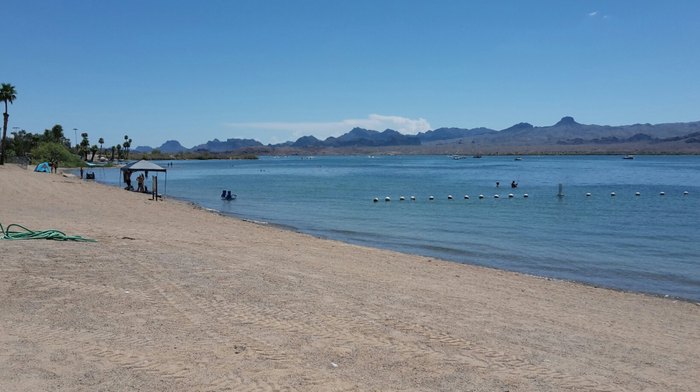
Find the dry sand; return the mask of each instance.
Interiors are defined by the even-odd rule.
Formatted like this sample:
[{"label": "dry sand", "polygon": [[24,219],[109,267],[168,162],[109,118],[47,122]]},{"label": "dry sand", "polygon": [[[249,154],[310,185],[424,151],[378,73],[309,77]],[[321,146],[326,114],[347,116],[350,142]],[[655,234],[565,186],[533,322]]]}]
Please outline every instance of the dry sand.
[{"label": "dry sand", "polygon": [[0,391],[576,391],[697,391],[700,386],[700,305],[686,302],[591,287],[345,244],[221,216],[179,201],[152,202],[146,196],[58,175],[32,173],[11,165],[0,167],[0,223],[19,223],[33,229],[56,229],[97,239],[98,243],[0,240]]}]

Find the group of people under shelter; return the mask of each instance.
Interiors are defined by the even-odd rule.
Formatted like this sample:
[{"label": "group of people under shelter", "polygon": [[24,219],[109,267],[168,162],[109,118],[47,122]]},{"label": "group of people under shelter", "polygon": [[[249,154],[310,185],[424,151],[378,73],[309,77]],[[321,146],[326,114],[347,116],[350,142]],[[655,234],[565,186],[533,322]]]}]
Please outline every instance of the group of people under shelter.
[{"label": "group of people under shelter", "polygon": [[137,188],[135,189],[133,188],[131,178],[132,171],[126,170],[124,173],[124,181],[127,186],[123,189],[144,193],[148,193],[148,189],[145,185],[145,178],[148,177],[148,170],[142,173],[137,176]]}]

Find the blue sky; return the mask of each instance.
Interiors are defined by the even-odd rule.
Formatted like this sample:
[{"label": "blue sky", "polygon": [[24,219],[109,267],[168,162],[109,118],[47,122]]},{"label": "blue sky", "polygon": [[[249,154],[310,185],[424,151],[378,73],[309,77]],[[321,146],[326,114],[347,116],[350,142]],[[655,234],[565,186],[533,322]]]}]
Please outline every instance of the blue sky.
[{"label": "blue sky", "polygon": [[487,127],[500,130],[522,121],[549,126],[568,114],[583,123],[618,124],[700,121],[700,1],[688,1],[437,1],[232,0],[228,1],[57,1],[7,0],[0,6],[4,23],[0,81],[15,84],[19,96],[10,109],[10,126],[38,133],[59,122],[72,139],[74,128],[89,133],[92,142],[103,136],[107,145],[118,144],[127,133],[137,145],[157,146],[172,138],[189,147],[216,138],[253,138],[265,143],[278,143],[311,134],[320,138],[343,133],[356,126],[380,130],[390,128],[409,133],[444,127]]}]

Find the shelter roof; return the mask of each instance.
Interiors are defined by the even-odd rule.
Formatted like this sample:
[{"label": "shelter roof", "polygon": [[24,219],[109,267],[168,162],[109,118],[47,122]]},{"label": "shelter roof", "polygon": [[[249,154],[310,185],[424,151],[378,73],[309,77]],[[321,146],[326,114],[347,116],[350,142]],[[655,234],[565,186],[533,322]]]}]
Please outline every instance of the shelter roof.
[{"label": "shelter roof", "polygon": [[166,169],[152,162],[145,160],[140,160],[126,165],[121,168],[121,171],[147,171],[166,172]]}]

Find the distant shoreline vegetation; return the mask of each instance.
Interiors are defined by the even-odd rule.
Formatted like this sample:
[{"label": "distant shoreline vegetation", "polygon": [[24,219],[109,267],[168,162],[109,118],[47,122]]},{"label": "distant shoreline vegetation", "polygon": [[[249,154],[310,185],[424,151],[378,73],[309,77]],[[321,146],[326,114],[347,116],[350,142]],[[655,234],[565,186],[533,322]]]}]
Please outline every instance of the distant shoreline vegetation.
[{"label": "distant shoreline vegetation", "polygon": [[216,153],[204,151],[190,152],[168,153],[159,152],[158,150],[154,150],[146,153],[132,152],[133,159],[160,160],[222,160],[226,159],[231,160],[254,160],[259,159],[258,155],[248,152],[226,152]]},{"label": "distant shoreline vegetation", "polygon": [[[460,154],[441,152],[407,151],[398,151],[394,149],[377,149],[358,151],[351,151],[347,149],[322,150],[306,151],[308,150],[293,151],[285,150],[285,151],[261,149],[255,153],[205,153],[199,152],[195,153],[157,154],[146,153],[142,154],[132,153],[133,159],[160,160],[256,160],[262,157],[297,157],[302,158],[310,156],[370,156],[421,155],[443,155],[447,157]],[[481,154],[481,158],[487,158],[503,156],[512,157],[555,156],[590,156],[594,155],[607,156],[616,156],[635,155],[639,156],[650,155],[682,156],[693,155],[700,155],[700,152],[666,152],[662,153],[652,152],[637,152],[631,153],[623,151],[606,152],[586,151],[568,151],[564,152],[548,151],[532,151],[530,152],[505,152],[485,153]],[[472,155],[466,155],[465,158],[472,159]]]}]

